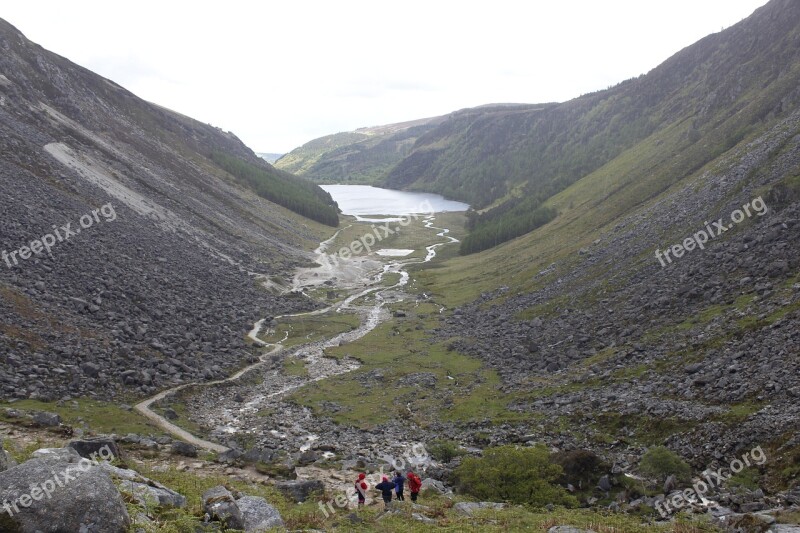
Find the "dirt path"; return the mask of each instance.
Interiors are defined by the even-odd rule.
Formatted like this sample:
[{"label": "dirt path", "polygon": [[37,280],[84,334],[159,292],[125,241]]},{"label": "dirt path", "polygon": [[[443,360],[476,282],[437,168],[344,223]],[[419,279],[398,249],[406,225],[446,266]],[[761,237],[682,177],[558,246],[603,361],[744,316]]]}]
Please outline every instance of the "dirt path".
[{"label": "dirt path", "polygon": [[[337,335],[332,338],[294,347],[293,351],[305,360],[308,371],[308,379],[287,380],[285,376],[280,377],[280,385],[273,388],[269,393],[261,394],[243,406],[243,411],[249,411],[276,400],[288,392],[306,384],[310,381],[316,381],[356,369],[361,365],[354,361],[338,362],[329,360],[324,357],[325,348],[355,341],[368,333],[389,316],[384,307],[387,301],[382,294],[402,288],[409,280],[408,272],[404,268],[409,264],[429,262],[436,256],[436,247],[459,241],[445,234],[450,230],[431,226],[435,217],[431,216],[425,219],[425,227],[443,231],[436,236],[448,238],[448,242],[438,243],[425,247],[428,253],[425,259],[391,261],[385,264],[378,274],[374,275],[374,267],[382,263],[366,258],[358,258],[359,282],[364,289],[325,309],[291,315],[284,315],[276,318],[323,314],[335,308],[337,312],[345,309],[356,310],[361,318],[361,325],[354,330]],[[134,409],[165,431],[176,437],[203,449],[220,453],[229,450],[225,446],[196,437],[186,430],[172,423],[151,409],[152,405],[168,396],[198,383],[188,383],[165,390],[135,405]],[[322,242],[315,252],[320,266],[314,269],[300,269],[293,281],[293,290],[302,290],[310,286],[320,286],[321,279],[341,279],[343,270],[353,270],[353,264],[343,265],[338,262],[331,262],[326,250],[339,234],[340,229],[330,238]],[[275,354],[285,349],[280,343],[276,343],[271,351],[261,356],[258,362],[248,366],[225,379],[204,383],[203,386],[222,384],[237,380],[244,374],[262,366]],[[265,321],[259,320],[247,337],[264,347],[270,345],[259,339],[258,335]],[[381,286],[382,278],[386,273],[399,273],[402,277],[397,283],[389,287]],[[374,291],[375,303],[366,307],[353,305],[354,301]],[[276,383],[264,383],[264,385],[279,385]],[[313,272],[314,280],[308,279]]]}]

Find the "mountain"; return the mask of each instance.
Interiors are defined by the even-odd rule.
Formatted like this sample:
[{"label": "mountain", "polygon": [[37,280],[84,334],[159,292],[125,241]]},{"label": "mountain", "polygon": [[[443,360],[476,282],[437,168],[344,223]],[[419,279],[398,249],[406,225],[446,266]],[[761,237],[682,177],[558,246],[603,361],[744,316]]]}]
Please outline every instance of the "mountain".
[{"label": "mountain", "polygon": [[257,155],[268,162],[268,163],[273,164],[285,154],[273,153],[260,153],[260,152],[255,155]]},{"label": "mountain", "polygon": [[[387,187],[430,191],[470,203],[477,209],[490,209],[471,220],[472,235],[464,242],[462,252],[474,252],[519,236],[552,219],[555,213],[547,207],[547,200],[577,181],[607,165],[617,165],[619,173],[634,173],[637,181],[659,179],[654,195],[708,164],[744,140],[751,138],[790,114],[798,106],[800,78],[798,36],[799,3],[780,0],[758,9],[750,18],[685,48],[645,75],[604,90],[558,104],[488,107],[458,111],[418,138],[411,151],[384,179]],[[631,150],[654,152],[647,165],[637,167],[622,162]],[[649,145],[660,142],[654,151]]]},{"label": "mountain", "polygon": [[332,225],[338,224],[335,203],[319,187],[271,167],[231,134],[143,100],[114,83],[32,43],[7,22],[0,20],[0,252],[0,394],[6,398],[114,397],[126,391],[144,395],[172,383],[223,376],[256,357],[244,335],[258,318],[314,306],[306,298],[274,295],[259,286],[270,275],[287,273],[308,260],[308,251],[327,231],[318,223],[293,213],[291,208]]},{"label": "mountain", "polygon": [[276,162],[276,167],[300,175],[316,182],[325,183],[374,183],[409,153],[415,141],[441,121],[440,116],[381,126],[361,128],[353,132],[344,132],[326,136],[309,142],[285,155]]}]

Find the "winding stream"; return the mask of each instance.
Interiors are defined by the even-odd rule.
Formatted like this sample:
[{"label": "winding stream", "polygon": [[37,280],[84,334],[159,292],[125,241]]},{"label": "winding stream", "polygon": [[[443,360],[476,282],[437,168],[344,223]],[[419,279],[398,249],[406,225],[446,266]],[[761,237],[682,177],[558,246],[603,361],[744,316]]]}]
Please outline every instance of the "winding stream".
[{"label": "winding stream", "polygon": [[[248,431],[247,418],[262,409],[278,406],[284,395],[307,384],[352,371],[360,367],[360,363],[353,358],[336,359],[323,356],[325,349],[350,343],[360,339],[390,317],[385,307],[385,303],[401,301],[407,296],[401,290],[409,282],[409,273],[404,269],[409,265],[429,262],[436,257],[436,250],[439,246],[460,242],[447,234],[450,229],[433,227],[435,216],[429,215],[424,218],[424,227],[440,231],[435,235],[449,240],[426,246],[427,256],[423,259],[393,260],[385,263],[377,274],[366,276],[367,286],[333,305],[315,311],[275,317],[276,319],[318,315],[330,312],[353,311],[359,315],[360,325],[355,329],[321,340],[292,347],[293,352],[284,357],[302,357],[308,376],[288,376],[278,370],[271,370],[264,373],[263,382],[248,390],[248,399],[234,409],[210,405],[206,419],[221,422],[223,431],[230,434]],[[170,422],[151,409],[152,404],[187,387],[199,384],[189,383],[168,389],[136,405],[135,409],[165,431],[198,447],[217,452],[226,451],[228,447],[199,438]],[[211,386],[234,382],[245,374],[263,366],[275,355],[287,349],[282,344],[288,337],[288,333],[280,342],[269,344],[258,338],[266,319],[257,321],[247,337],[263,347],[273,346],[272,350],[262,355],[259,361],[242,369],[226,379],[198,385]],[[341,228],[332,237],[321,242],[315,251],[317,263],[330,272],[334,271],[335,266],[327,253],[327,248],[345,228]],[[292,290],[303,292],[311,286],[319,286],[319,282],[305,284],[297,274],[292,282]],[[399,281],[388,287],[380,286],[387,272],[401,275]],[[374,303],[357,305],[353,302],[374,293]],[[307,431],[304,447],[308,448],[318,437]]]}]

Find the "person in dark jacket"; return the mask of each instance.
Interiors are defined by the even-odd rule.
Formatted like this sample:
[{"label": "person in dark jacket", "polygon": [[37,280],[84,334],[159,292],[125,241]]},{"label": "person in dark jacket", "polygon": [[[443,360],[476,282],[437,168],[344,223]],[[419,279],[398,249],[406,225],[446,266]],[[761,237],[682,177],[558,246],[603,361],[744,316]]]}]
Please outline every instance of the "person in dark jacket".
[{"label": "person in dark jacket", "polygon": [[376,485],[375,488],[381,491],[383,500],[385,504],[385,507],[388,507],[392,499],[392,491],[395,487],[395,483],[389,481],[387,476],[382,476],[382,482]]},{"label": "person in dark jacket", "polygon": [[408,484],[411,495],[411,501],[416,503],[419,492],[421,488],[421,480],[416,474],[412,472],[408,472],[407,475]]},{"label": "person in dark jacket", "polygon": [[395,485],[395,491],[397,500],[404,501],[404,486],[406,479],[399,470],[397,471],[392,481]]},{"label": "person in dark jacket", "polygon": [[360,473],[357,479],[354,484],[356,492],[358,499],[358,507],[360,508],[364,506],[366,498],[366,491],[368,487],[367,483],[365,481],[366,476],[364,473]]}]

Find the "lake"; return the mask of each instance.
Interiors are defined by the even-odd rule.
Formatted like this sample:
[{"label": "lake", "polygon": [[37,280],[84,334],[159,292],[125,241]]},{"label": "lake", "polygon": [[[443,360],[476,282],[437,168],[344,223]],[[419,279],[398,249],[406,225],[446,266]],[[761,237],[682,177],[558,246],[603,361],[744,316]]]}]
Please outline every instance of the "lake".
[{"label": "lake", "polygon": [[438,194],[392,190],[377,187],[362,185],[320,185],[320,187],[330,193],[333,198],[338,204],[343,214],[356,216],[360,220],[365,220],[360,215],[403,215],[415,213],[432,213],[456,211],[466,211],[470,205],[460,202],[449,200]]}]

